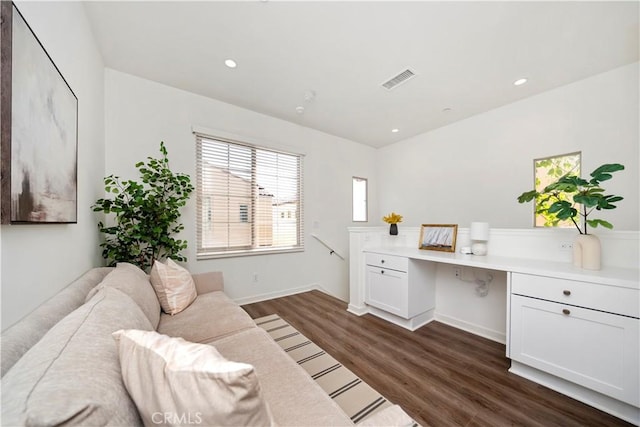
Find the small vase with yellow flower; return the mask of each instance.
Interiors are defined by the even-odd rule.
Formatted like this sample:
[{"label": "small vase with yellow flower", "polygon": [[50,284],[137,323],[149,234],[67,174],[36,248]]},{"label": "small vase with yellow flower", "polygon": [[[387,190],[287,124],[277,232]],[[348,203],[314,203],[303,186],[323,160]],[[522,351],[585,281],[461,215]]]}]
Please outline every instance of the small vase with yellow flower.
[{"label": "small vase with yellow flower", "polygon": [[392,235],[398,235],[398,228],[397,224],[401,222],[402,222],[403,216],[395,213],[396,212],[392,212],[392,213],[382,218],[384,222],[390,224],[390,229],[389,234]]}]

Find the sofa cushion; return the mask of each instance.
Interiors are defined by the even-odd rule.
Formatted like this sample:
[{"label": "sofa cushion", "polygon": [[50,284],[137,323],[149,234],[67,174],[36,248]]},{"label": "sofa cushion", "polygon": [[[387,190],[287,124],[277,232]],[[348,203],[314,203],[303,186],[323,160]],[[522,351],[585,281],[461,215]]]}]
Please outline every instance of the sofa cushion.
[{"label": "sofa cushion", "polygon": [[39,306],[29,314],[15,324],[3,331],[0,345],[1,357],[1,377],[35,344],[57,323],[66,316],[84,303],[87,295],[113,269],[108,267],[92,268],[51,298]]},{"label": "sofa cushion", "polygon": [[2,425],[66,425],[140,425],[139,415],[123,384],[117,351],[111,335],[114,331],[125,328],[143,329],[148,330],[152,329],[150,322],[136,303],[128,296],[116,289],[108,287],[101,290],[88,302],[70,314],[58,323],[12,367],[2,379]]},{"label": "sofa cushion", "polygon": [[247,313],[222,292],[218,291],[199,295],[193,303],[183,311],[173,316],[162,313],[157,330],[160,333],[174,337],[181,337],[190,342],[202,343],[234,333],[240,330],[256,327],[255,323]]},{"label": "sofa cushion", "polygon": [[134,330],[122,330],[112,334],[117,341],[124,382],[137,407],[146,426],[157,426],[194,423],[211,426],[272,426],[269,410],[262,396],[259,382],[251,365],[227,361],[210,345],[191,343],[179,338],[173,338],[153,332]]},{"label": "sofa cushion", "polygon": [[164,312],[170,314],[177,314],[185,309],[196,299],[197,295],[195,284],[191,274],[185,269],[177,264],[169,258],[167,258],[167,263],[163,264],[157,260],[155,261],[150,274],[151,283],[156,293]]},{"label": "sofa cushion", "polygon": [[158,326],[160,315],[160,304],[147,274],[137,266],[129,263],[117,263],[116,268],[104,278],[102,282],[96,287],[94,293],[90,293],[87,297],[87,301],[98,291],[106,287],[111,287],[119,290],[128,295],[143,311],[151,323],[155,330]]},{"label": "sofa cushion", "polygon": [[260,382],[263,394],[270,407],[276,425],[291,426],[349,426],[353,424],[347,415],[297,363],[292,360],[278,344],[274,342],[267,332],[259,327],[244,330],[212,342],[223,357],[229,360],[246,363],[253,366]]},{"label": "sofa cushion", "polygon": [[221,271],[216,271],[212,272],[192,274],[195,284],[198,295],[201,295],[209,292],[220,291],[224,291],[224,284],[223,275]]}]

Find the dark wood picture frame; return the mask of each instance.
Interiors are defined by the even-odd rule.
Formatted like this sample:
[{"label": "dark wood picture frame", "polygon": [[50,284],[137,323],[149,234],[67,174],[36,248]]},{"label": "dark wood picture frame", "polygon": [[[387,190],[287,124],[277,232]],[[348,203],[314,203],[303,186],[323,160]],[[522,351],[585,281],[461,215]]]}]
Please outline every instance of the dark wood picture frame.
[{"label": "dark wood picture frame", "polygon": [[78,99],[58,68],[13,2],[1,1],[0,6],[0,54],[2,61],[0,68],[0,223],[5,224],[58,223],[77,223]]}]

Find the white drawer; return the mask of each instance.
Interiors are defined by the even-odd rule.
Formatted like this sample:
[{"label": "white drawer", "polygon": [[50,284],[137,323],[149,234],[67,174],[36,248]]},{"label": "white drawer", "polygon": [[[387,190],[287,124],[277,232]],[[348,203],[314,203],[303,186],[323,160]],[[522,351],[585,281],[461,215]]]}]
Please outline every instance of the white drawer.
[{"label": "white drawer", "polygon": [[640,317],[640,290],[624,288],[599,284],[518,273],[512,273],[511,293],[515,294],[583,307],[602,311],[634,317]]},{"label": "white drawer", "polygon": [[409,271],[408,270],[408,258],[400,256],[389,255],[374,253],[366,253],[365,256],[366,264],[369,265],[389,269],[405,272]]},{"label": "white drawer", "polygon": [[632,405],[638,406],[639,388],[638,344],[640,323],[638,319],[516,295],[511,296],[511,350],[510,357],[515,360],[552,374]]}]

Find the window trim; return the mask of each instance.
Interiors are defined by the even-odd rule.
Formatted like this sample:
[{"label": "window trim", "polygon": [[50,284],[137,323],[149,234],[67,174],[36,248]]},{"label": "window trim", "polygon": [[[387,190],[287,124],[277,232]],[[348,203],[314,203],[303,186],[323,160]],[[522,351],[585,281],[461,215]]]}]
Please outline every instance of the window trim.
[{"label": "window trim", "polygon": [[[352,217],[351,215],[352,222],[361,223],[365,223],[369,221],[369,185],[367,178],[357,176],[353,176],[352,179]],[[364,202],[365,206],[365,210],[364,213],[365,219],[361,219],[357,220],[355,218],[355,198],[354,185],[357,180],[365,182],[365,198]]]},{"label": "window trim", "polygon": [[[578,155],[578,166],[580,170],[580,176],[582,176],[582,151],[575,151],[566,153],[542,157],[533,159],[533,179],[534,189],[536,189],[537,168],[536,166],[537,162],[543,161],[545,160],[559,158],[573,156]],[[563,229],[572,228],[575,226],[572,224],[560,225],[551,226],[543,225],[537,225],[537,215],[538,203],[537,199],[534,199],[533,206],[533,229]]]},{"label": "window trim", "polygon": [[[196,173],[197,177],[196,196],[196,260],[250,256],[273,254],[303,252],[305,248],[304,205],[304,162],[305,154],[281,148],[275,148],[271,144],[256,142],[250,138],[242,138],[235,135],[231,138],[227,132],[204,133],[201,128],[192,127],[196,142]],[[201,247],[201,227],[205,224],[201,224],[202,206],[203,202],[201,193],[202,183],[200,164],[202,152],[200,148],[201,138],[249,148],[253,150],[258,150],[298,157],[298,205],[297,214],[298,244],[294,246],[266,247],[247,247],[225,250],[211,250]],[[252,220],[247,222],[252,225]],[[243,141],[237,139],[245,139]]]},{"label": "window trim", "polygon": [[282,254],[304,252],[304,248],[290,247],[292,248],[260,248],[249,250],[243,250],[219,252],[203,252],[196,255],[196,260],[220,259],[227,258],[231,258],[249,256],[253,256],[277,254]]}]

